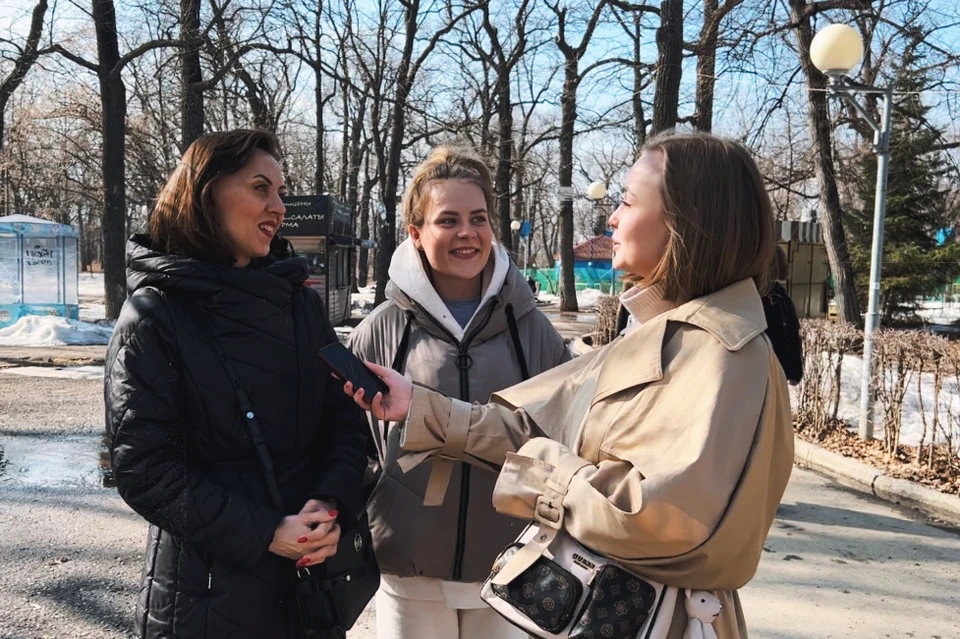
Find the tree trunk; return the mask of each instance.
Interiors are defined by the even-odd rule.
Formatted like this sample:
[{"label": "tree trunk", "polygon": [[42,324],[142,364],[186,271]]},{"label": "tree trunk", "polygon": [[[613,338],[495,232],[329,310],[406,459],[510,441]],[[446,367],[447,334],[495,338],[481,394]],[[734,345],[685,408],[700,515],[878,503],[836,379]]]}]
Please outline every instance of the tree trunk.
[{"label": "tree trunk", "polygon": [[[510,214],[511,209],[510,194],[512,156],[513,146],[513,125],[509,69],[500,69],[501,74],[497,81],[499,127],[498,128],[498,158],[494,186],[499,224],[500,242],[509,254],[513,254],[514,250]],[[513,260],[518,261],[515,254]]]},{"label": "tree trunk", "polygon": [[810,17],[806,10],[806,0],[790,0],[791,18],[796,36],[801,65],[808,88],[808,124],[815,151],[814,166],[820,189],[819,197],[821,222],[828,260],[835,283],[835,295],[841,320],[858,326],[861,321],[855,283],[854,273],[850,260],[846,240],[831,144],[831,123],[829,119],[826,89],[826,78],[813,66],[809,56],[809,49],[813,34]]},{"label": "tree trunk", "polygon": [[324,125],[323,112],[325,104],[323,99],[322,76],[323,78],[321,65],[318,59],[314,67],[315,77],[315,99],[316,121],[315,151],[316,159],[314,182],[314,193],[318,195],[324,193],[324,166],[325,162],[324,133]]},{"label": "tree trunk", "polygon": [[[572,188],[573,155],[573,145],[576,116],[576,96],[578,81],[578,61],[576,57],[568,57],[565,62],[565,79],[561,99],[562,119],[559,146],[560,157],[559,180],[561,188]],[[574,226],[572,197],[561,197],[560,212],[560,256],[561,262],[560,311],[578,312],[575,281],[574,260]]]},{"label": "tree trunk", "polygon": [[704,132],[710,132],[712,128],[713,107],[714,101],[716,56],[719,29],[718,0],[704,0],[704,11],[703,24],[697,49],[697,75],[694,122],[697,129]]},{"label": "tree trunk", "polygon": [[201,40],[200,31],[200,0],[180,0],[181,38],[186,45],[180,54],[181,62],[181,144],[184,151],[195,140],[203,134],[205,116],[204,111],[203,93],[201,88],[202,74],[200,55]]},{"label": "tree trunk", "polygon": [[381,225],[376,256],[376,282],[375,305],[385,301],[385,292],[390,262],[397,245],[396,238],[397,227],[396,215],[401,153],[403,146],[407,100],[410,92],[412,81],[410,72],[413,49],[418,24],[419,0],[413,0],[408,4],[405,18],[406,38],[396,77],[397,86],[392,115],[390,143],[387,159],[385,188],[381,194],[385,212]]},{"label": "tree trunk", "polygon": [[634,129],[635,147],[634,158],[639,157],[646,138],[646,126],[644,106],[642,101],[643,79],[643,72],[641,66],[641,42],[640,38],[642,13],[638,11],[633,13],[634,34],[633,45],[633,60],[635,64],[633,71],[633,88],[632,103],[634,119]]},{"label": "tree trunk", "polygon": [[126,296],[124,256],[126,233],[125,161],[125,131],[126,103],[125,88],[119,72],[114,73],[120,60],[115,9],[112,0],[92,0],[92,14],[96,32],[99,67],[98,73],[102,107],[102,169],[104,190],[101,226],[103,245],[103,262],[106,314],[107,319],[114,320],[118,317]]},{"label": "tree trunk", "polygon": [[661,23],[656,36],[658,51],[657,76],[653,107],[652,135],[675,127],[678,119],[679,95],[682,73],[683,37],[683,0],[661,0]]}]

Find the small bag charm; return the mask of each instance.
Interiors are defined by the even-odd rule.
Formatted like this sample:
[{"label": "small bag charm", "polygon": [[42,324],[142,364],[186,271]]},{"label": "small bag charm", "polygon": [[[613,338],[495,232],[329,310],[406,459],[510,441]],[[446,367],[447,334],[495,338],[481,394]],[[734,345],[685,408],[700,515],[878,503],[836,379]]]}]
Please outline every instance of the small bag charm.
[{"label": "small bag charm", "polygon": [[687,626],[681,639],[718,639],[712,623],[719,615],[723,609],[723,605],[716,596],[707,591],[684,589],[685,595],[685,609],[689,618]]}]

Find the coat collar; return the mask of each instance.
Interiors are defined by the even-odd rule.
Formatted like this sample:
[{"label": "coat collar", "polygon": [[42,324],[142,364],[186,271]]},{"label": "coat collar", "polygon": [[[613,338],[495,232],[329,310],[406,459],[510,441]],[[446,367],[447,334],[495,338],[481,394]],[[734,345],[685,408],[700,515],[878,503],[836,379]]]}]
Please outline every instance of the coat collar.
[{"label": "coat collar", "polygon": [[693,300],[651,319],[608,346],[609,352],[599,373],[593,404],[622,390],[659,380],[663,377],[662,354],[664,339],[670,322],[691,324],[711,333],[728,351],[737,351],[766,329],[766,324],[762,303],[753,280],[749,278],[737,282],[711,294]]}]

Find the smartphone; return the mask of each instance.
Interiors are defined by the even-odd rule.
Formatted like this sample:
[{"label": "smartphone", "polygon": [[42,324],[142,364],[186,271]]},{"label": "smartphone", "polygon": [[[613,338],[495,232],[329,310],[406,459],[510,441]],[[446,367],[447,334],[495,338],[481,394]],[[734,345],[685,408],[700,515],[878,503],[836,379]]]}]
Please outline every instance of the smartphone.
[{"label": "smartphone", "polygon": [[357,357],[348,349],[338,342],[333,342],[319,350],[318,355],[341,379],[351,382],[355,389],[360,388],[364,389],[364,400],[368,402],[372,401],[377,392],[381,392],[385,395],[389,393],[389,388],[383,380],[372,371]]}]

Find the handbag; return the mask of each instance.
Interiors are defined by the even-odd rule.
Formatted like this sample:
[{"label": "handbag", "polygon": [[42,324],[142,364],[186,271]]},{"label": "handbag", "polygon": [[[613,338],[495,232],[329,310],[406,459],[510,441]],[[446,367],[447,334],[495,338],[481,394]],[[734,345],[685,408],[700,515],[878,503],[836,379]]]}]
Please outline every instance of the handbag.
[{"label": "handbag", "polygon": [[562,461],[549,481],[546,493],[537,498],[534,513],[535,520],[496,559],[490,574],[481,587],[481,598],[508,621],[535,637],[550,639],[665,639],[671,623],[678,593],[677,589],[651,580],[584,546],[563,530],[563,499],[572,476],[589,462],[578,458],[569,458]]},{"label": "handbag", "polygon": [[[660,639],[666,636],[672,617],[678,591],[638,575],[605,557],[588,549],[564,532],[559,531],[530,566],[505,583],[498,583],[497,578],[525,546],[543,536],[540,525],[533,523],[524,530],[515,542],[507,547],[496,559],[491,572],[481,589],[481,598],[508,621],[536,637],[548,639]],[[667,614],[658,614],[665,609]]]},{"label": "handbag", "polygon": [[[379,588],[380,574],[373,547],[367,514],[365,509],[355,522],[341,524],[341,533],[336,553],[319,565],[296,569],[292,574],[301,623],[307,636],[319,636],[331,639],[343,639]],[[208,328],[196,318],[191,317],[190,322],[198,328],[220,361],[234,388],[239,407],[256,450],[273,505],[281,511],[285,510],[271,455],[267,448],[252,405],[240,382],[235,369]]]}]

